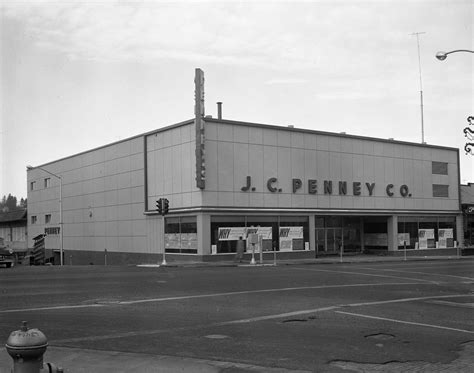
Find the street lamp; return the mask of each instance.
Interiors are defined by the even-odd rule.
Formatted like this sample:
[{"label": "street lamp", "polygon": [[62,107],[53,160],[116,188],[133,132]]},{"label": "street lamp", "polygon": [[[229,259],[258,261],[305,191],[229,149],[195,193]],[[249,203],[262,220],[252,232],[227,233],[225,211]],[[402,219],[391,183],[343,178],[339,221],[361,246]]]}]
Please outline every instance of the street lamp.
[{"label": "street lamp", "polygon": [[[474,53],[474,51],[470,50],[462,49],[458,49],[460,50],[455,50],[448,52],[443,52],[441,51],[436,54],[436,58],[441,61],[443,61],[448,57],[446,56],[450,54],[459,52]],[[474,156],[473,148],[474,150],[474,143],[470,142],[469,142],[465,144],[464,149],[466,151],[466,155],[469,153]],[[465,136],[469,138],[470,135],[466,134],[473,131],[469,128],[467,126],[464,130],[464,132]],[[469,116],[467,119],[470,125],[473,124],[472,120],[474,120],[472,116]]]},{"label": "street lamp", "polygon": [[[63,221],[62,217],[63,213],[62,202],[62,177],[51,172],[39,166],[35,167],[59,179],[59,195],[60,193],[59,200],[59,216],[60,236],[60,265],[63,266]],[[34,167],[27,165],[27,169],[28,171],[33,169]]]},{"label": "street lamp", "polygon": [[467,50],[462,49],[458,50],[454,50],[449,52],[443,52],[441,51],[436,54],[436,58],[441,61],[445,60],[449,54],[454,53],[461,52],[474,53],[474,51],[470,50]]}]

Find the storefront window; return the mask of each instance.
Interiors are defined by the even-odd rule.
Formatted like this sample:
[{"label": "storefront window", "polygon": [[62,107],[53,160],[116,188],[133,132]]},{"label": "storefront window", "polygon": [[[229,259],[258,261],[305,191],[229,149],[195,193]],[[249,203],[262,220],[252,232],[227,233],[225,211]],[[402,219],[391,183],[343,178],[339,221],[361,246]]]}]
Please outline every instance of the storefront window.
[{"label": "storefront window", "polygon": [[235,229],[224,229],[227,228],[245,228],[245,216],[235,216],[231,217],[227,216],[211,216],[211,237],[212,253],[236,253],[236,245],[237,241],[241,235],[245,235],[243,229],[239,230]]},{"label": "storefront window", "polygon": [[[211,216],[211,244],[213,253],[235,253],[237,241],[240,237],[247,241],[247,236],[253,233],[258,235],[261,240],[255,249],[258,251],[261,244],[262,251],[287,251],[304,250],[309,248],[309,220],[307,216],[300,217],[288,216],[237,216],[233,217],[221,216]],[[247,251],[250,251],[250,245],[246,243]]]},{"label": "storefront window", "polygon": [[280,251],[286,250],[291,251],[302,250],[309,249],[309,226],[308,217],[287,216],[280,217],[279,243],[279,247]]},{"label": "storefront window", "polygon": [[165,235],[165,244],[166,252],[172,253],[189,254],[197,254],[197,232],[196,217],[178,217],[174,218],[166,218]]},{"label": "storefront window", "polygon": [[398,231],[399,235],[404,234],[409,238],[410,244],[407,248],[413,249],[417,247],[421,249],[434,248],[441,248],[454,247],[454,242],[456,239],[456,221],[455,217],[449,216],[447,217],[399,217],[398,222]]}]

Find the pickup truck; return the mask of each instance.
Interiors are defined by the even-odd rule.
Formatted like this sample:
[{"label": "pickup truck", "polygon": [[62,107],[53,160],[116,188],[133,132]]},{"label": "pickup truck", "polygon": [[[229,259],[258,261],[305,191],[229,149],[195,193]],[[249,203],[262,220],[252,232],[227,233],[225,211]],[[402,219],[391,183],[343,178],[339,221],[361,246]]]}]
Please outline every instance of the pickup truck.
[{"label": "pickup truck", "polygon": [[5,265],[7,269],[13,267],[14,263],[14,257],[11,251],[7,249],[0,248],[0,266]]}]

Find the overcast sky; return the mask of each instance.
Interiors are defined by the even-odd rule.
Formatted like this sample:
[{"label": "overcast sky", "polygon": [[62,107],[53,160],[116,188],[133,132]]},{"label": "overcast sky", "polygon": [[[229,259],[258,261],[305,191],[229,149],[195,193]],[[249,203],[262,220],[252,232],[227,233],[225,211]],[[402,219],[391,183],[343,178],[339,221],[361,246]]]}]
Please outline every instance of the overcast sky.
[{"label": "overcast sky", "polygon": [[434,58],[438,50],[473,49],[474,8],[471,0],[369,1],[219,1],[215,2],[177,1],[1,1],[1,101],[0,197],[11,192],[19,198],[26,197],[26,164],[35,166],[129,137],[192,118],[194,107],[194,68],[199,67],[205,72],[206,114],[216,116],[216,101],[223,101],[223,118],[229,119],[367,136],[421,142],[420,87],[417,40],[411,33],[420,32],[421,67],[424,101],[425,139],[426,143],[459,148],[461,161],[461,183],[474,182],[474,156],[465,154],[463,128],[468,125],[466,118],[473,114],[473,53],[455,53],[442,62]]}]

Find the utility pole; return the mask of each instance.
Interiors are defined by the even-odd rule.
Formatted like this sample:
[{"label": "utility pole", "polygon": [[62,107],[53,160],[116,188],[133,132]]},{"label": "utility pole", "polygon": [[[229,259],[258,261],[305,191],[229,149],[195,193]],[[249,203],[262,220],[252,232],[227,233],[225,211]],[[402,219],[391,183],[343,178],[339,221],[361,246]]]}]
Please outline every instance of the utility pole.
[{"label": "utility pole", "polygon": [[423,89],[422,82],[421,65],[420,48],[419,39],[419,35],[424,34],[427,32],[416,32],[409,35],[416,36],[417,42],[418,53],[419,71],[420,91],[420,97],[421,117],[421,134],[422,144],[425,143],[424,138],[424,123],[423,102]]}]

